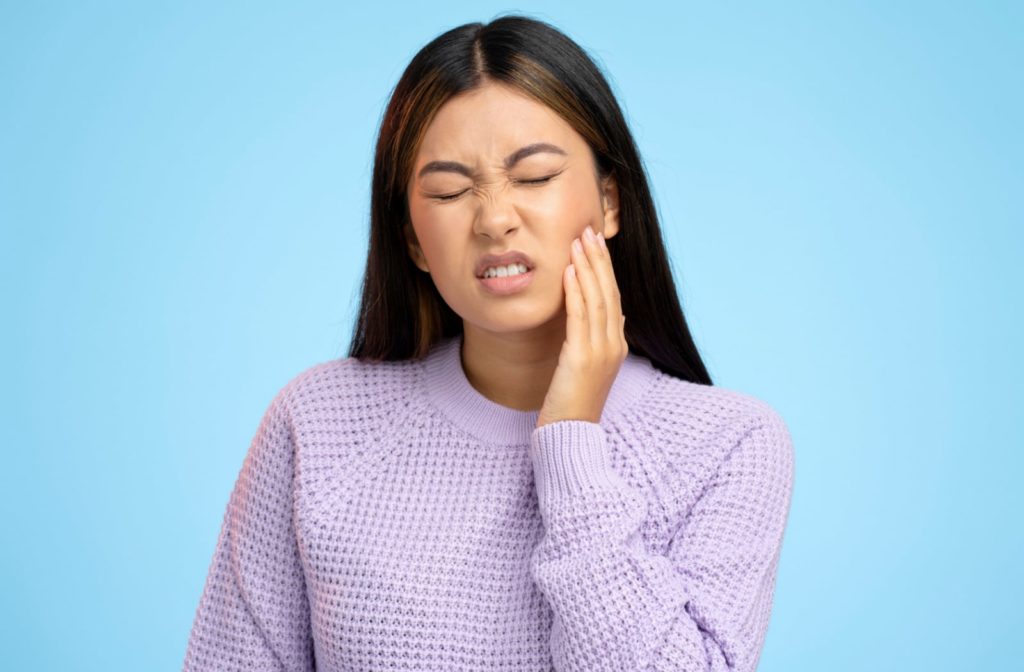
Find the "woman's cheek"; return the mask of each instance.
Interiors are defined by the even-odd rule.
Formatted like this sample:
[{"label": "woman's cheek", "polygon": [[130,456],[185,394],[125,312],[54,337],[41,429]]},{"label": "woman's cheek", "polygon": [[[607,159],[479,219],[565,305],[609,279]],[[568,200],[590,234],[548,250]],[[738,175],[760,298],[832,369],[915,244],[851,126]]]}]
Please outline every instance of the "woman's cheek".
[{"label": "woman's cheek", "polygon": [[568,264],[570,245],[573,236],[566,237],[579,217],[578,213],[574,212],[573,199],[558,191],[552,189],[530,195],[524,195],[518,198],[517,208],[519,216],[526,226],[530,228],[538,241],[543,241],[544,252],[550,256],[557,251],[553,248],[564,240],[564,256]]}]

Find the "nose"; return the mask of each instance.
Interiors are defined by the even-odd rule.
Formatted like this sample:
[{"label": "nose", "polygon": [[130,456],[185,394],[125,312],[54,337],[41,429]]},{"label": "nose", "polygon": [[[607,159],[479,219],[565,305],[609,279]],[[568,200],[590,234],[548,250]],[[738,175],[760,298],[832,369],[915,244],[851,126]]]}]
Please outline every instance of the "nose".
[{"label": "nose", "polygon": [[501,188],[489,193],[481,199],[474,225],[474,232],[496,240],[518,228],[520,221],[518,214],[513,206],[511,195]]}]

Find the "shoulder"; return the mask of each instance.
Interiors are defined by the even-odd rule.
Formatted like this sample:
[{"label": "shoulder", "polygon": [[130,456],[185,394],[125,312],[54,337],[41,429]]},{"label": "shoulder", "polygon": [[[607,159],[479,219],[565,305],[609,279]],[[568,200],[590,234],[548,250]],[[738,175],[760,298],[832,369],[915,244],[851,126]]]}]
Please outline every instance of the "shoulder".
[{"label": "shoulder", "polygon": [[758,396],[733,388],[695,383],[681,379],[660,371],[645,397],[641,409],[650,419],[668,423],[684,423],[698,431],[719,431],[728,427],[738,427],[762,424],[785,424],[781,414],[773,405]]},{"label": "shoulder", "polygon": [[660,371],[657,378],[637,409],[642,425],[665,446],[667,452],[690,457],[700,456],[712,462],[722,462],[740,445],[757,444],[752,447],[782,461],[792,461],[792,441],[788,425],[778,409],[761,397],[733,388],[693,383]]},{"label": "shoulder", "polygon": [[276,395],[272,403],[282,409],[296,426],[314,425],[324,427],[343,423],[342,429],[353,429],[358,425],[374,425],[389,417],[406,404],[415,381],[416,362],[410,360],[377,362],[348,357],[343,357],[319,362],[311,365],[292,376]]}]

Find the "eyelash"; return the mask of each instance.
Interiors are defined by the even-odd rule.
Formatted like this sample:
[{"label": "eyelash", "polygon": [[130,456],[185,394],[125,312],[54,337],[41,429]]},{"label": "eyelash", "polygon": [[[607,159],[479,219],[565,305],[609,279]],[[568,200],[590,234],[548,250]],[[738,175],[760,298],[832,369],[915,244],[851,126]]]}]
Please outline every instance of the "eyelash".
[{"label": "eyelash", "polygon": [[[545,183],[559,174],[559,172],[551,175],[533,180],[520,180],[518,183],[530,185],[537,185]],[[455,194],[449,195],[433,196],[434,199],[443,202],[453,200],[467,191],[465,190]]]}]

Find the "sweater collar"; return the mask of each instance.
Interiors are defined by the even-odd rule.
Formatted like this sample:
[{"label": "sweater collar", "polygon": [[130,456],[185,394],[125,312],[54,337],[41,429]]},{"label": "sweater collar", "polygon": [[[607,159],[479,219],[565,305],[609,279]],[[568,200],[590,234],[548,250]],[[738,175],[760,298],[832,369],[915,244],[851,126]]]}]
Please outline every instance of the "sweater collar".
[{"label": "sweater collar", "polygon": [[[484,396],[470,384],[462,366],[461,353],[463,333],[442,340],[435,344],[423,360],[423,382],[427,398],[452,421],[466,432],[486,441],[507,445],[528,443],[539,416],[539,410],[523,411],[499,404]],[[601,420],[606,421],[611,415],[621,411],[641,397],[659,372],[648,359],[630,352],[621,366],[607,398]]]}]

